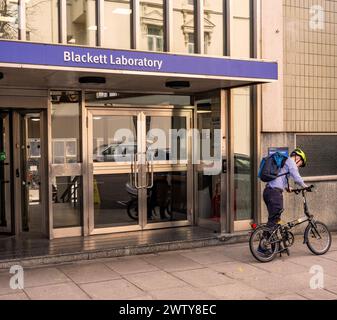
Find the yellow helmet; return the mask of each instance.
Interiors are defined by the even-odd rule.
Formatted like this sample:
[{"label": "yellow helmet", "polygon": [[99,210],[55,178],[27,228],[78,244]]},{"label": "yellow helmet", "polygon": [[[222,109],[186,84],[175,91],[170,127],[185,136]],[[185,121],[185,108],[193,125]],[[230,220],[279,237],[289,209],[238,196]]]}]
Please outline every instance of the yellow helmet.
[{"label": "yellow helmet", "polygon": [[306,155],[302,149],[298,148],[296,148],[291,154],[291,156],[299,155],[297,156],[301,157],[303,163],[301,167],[305,167],[307,164],[307,159]]}]

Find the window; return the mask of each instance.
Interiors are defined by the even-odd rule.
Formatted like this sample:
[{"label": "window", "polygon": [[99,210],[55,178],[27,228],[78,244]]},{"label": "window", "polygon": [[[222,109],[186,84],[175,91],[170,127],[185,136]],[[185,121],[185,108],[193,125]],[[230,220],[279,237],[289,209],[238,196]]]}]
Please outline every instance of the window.
[{"label": "window", "polygon": [[231,51],[230,55],[235,57],[250,58],[251,54],[251,27],[250,4],[251,0],[230,0],[232,9],[231,12],[232,17],[231,22],[232,24],[230,29],[231,31]]},{"label": "window", "polygon": [[96,16],[96,0],[67,0],[67,44],[84,45],[95,46],[96,44],[97,29]]},{"label": "window", "polygon": [[223,15],[224,13],[223,0],[214,0],[210,1],[204,1],[204,33],[205,31],[204,40],[204,54],[223,56],[224,54],[224,34],[225,30],[224,25],[224,19]]},{"label": "window", "polygon": [[307,167],[300,169],[301,175],[306,177],[325,176],[337,176],[337,135],[296,135],[296,145],[302,149],[303,149],[306,154],[308,159],[308,163]]},{"label": "window", "polygon": [[194,35],[193,33],[189,33],[188,36],[188,53],[195,53],[195,40]]},{"label": "window", "polygon": [[18,31],[18,16],[19,4],[19,0],[0,0],[0,38],[5,39],[18,39],[19,32]]},{"label": "window", "polygon": [[148,0],[144,1],[140,0],[140,18],[141,32],[139,42],[139,49],[160,52],[164,50],[164,12],[163,0]]},{"label": "window", "polygon": [[[130,0],[104,0],[104,24],[102,32],[103,32],[103,46],[108,48],[129,49],[131,48],[131,21],[132,11],[131,7]],[[121,33],[120,30],[124,30]]]},{"label": "window", "polygon": [[169,0],[173,2],[173,18],[172,16],[173,24],[173,34],[169,35],[173,39],[171,51],[179,53],[195,53],[195,45],[194,36],[195,32],[194,15],[195,12],[194,7],[194,1],[178,0]]},{"label": "window", "polygon": [[245,87],[232,90],[232,105],[234,117],[234,182],[235,186],[234,195],[234,200],[235,220],[238,221],[252,219],[253,197],[252,198],[253,183],[252,179],[253,169],[252,157],[251,152],[252,148],[251,127],[252,115],[250,99],[251,91],[249,87]]},{"label": "window", "polygon": [[25,15],[26,17],[26,40],[30,41],[46,43],[55,43],[59,42],[58,31],[58,18],[59,20],[58,0],[32,0],[28,1],[25,1],[26,11]]},{"label": "window", "polygon": [[161,27],[153,26],[148,26],[148,31],[147,35],[148,39],[148,50],[151,51],[155,51],[159,52],[163,51],[163,30]]},{"label": "window", "polygon": [[81,162],[80,151],[80,127],[81,129],[80,123],[81,119],[80,114],[80,100],[79,93],[68,91],[62,92],[52,92],[52,114],[51,118],[52,132],[52,164],[58,164],[77,163]]}]

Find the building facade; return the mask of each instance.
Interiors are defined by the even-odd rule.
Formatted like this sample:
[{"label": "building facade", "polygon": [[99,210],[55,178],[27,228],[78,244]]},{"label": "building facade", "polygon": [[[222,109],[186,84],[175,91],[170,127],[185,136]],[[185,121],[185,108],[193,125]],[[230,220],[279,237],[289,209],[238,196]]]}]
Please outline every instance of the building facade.
[{"label": "building facade", "polygon": [[[335,1],[322,1],[329,7],[329,33],[316,30],[321,36],[308,36],[305,21],[317,12],[303,1],[282,1],[250,0],[35,0],[0,0],[0,125],[3,133],[0,142],[1,233],[56,238],[199,225],[221,234],[249,230],[251,222],[265,220],[265,212],[260,199],[261,186],[256,178],[259,160],[269,147],[318,146],[325,142],[335,151],[333,90],[335,83],[329,66],[334,66],[335,53],[328,43],[333,38]],[[336,164],[322,168],[323,162],[314,148],[308,156],[316,160],[316,178],[329,206],[323,218],[335,226]],[[302,54],[324,39],[328,51]],[[323,194],[317,193],[313,202],[319,203]],[[308,72],[324,72],[319,79]],[[288,200],[287,206],[296,207],[295,200]]]},{"label": "building facade", "polygon": [[[272,5],[265,0],[262,4],[262,48],[261,52],[264,57],[276,59],[279,64],[279,80],[277,85],[269,84],[262,88],[262,98],[261,153],[267,153],[269,146],[281,146],[291,149],[297,146],[301,147],[306,151],[308,158],[308,167],[300,170],[307,184],[314,184],[316,188],[315,192],[309,195],[310,207],[315,215],[326,223],[334,230],[337,226],[337,216],[336,205],[337,198],[336,181],[337,165],[336,88],[337,53],[336,39],[337,5],[336,1],[273,1]],[[290,219],[298,217],[302,211],[302,204],[298,197],[288,196],[286,200],[286,208],[285,219]],[[266,217],[266,213],[262,205],[262,215]]]}]

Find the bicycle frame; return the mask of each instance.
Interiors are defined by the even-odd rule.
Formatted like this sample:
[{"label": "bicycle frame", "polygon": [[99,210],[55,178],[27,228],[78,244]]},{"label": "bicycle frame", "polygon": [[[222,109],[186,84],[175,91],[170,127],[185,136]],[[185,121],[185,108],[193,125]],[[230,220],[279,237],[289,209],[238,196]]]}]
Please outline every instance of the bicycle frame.
[{"label": "bicycle frame", "polygon": [[[310,213],[306,197],[306,191],[308,190],[303,189],[301,190],[294,190],[293,192],[297,194],[301,193],[302,194],[303,202],[303,209],[305,216],[301,218],[294,220],[283,225],[279,225],[272,233],[269,238],[268,241],[271,245],[272,244],[279,242],[284,241],[283,237],[285,233],[294,228],[307,222],[308,222],[308,224],[307,228],[311,225],[316,233],[317,237],[321,237],[316,227],[315,223],[314,216],[310,214]],[[273,241],[269,241],[273,236],[278,236],[276,235],[279,230],[282,238],[277,237],[277,240]],[[304,236],[304,243],[305,245],[308,241],[305,231]],[[284,242],[285,249],[278,251],[280,252],[285,251],[287,247]]]}]

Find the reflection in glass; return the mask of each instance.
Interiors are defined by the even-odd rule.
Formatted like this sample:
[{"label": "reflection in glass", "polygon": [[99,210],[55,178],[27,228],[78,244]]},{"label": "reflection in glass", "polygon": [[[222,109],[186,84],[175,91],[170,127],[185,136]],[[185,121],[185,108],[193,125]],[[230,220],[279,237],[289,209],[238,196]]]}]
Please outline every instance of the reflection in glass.
[{"label": "reflection in glass", "polygon": [[187,172],[161,172],[159,173],[154,173],[153,183],[153,187],[148,190],[147,207],[148,223],[154,223],[172,221],[187,221]]},{"label": "reflection in glass", "polygon": [[40,149],[41,151],[40,136],[40,114],[27,114],[26,116],[25,123],[27,127],[23,127],[26,147],[24,158],[24,168],[25,176],[23,180],[24,202],[22,213],[22,227],[23,231],[38,232],[42,232],[43,227],[42,224],[41,188],[41,174],[40,170],[41,166],[41,156]]},{"label": "reflection in glass", "polygon": [[163,106],[171,105],[179,107],[180,106],[189,106],[191,102],[190,96],[168,95],[155,95],[133,94],[113,92],[86,92],[86,106],[107,106],[111,104],[144,105],[165,105]]},{"label": "reflection in glass", "polygon": [[104,32],[103,41],[103,46],[110,48],[123,49],[131,49],[131,18],[132,12],[130,4],[130,0],[104,0],[104,21],[103,34]]},{"label": "reflection in glass", "polygon": [[96,0],[79,1],[81,0],[67,0],[67,43],[72,44],[94,46],[96,45],[97,28],[96,15]]},{"label": "reflection in glass", "polygon": [[234,141],[235,181],[234,179],[235,187],[235,201],[234,199],[235,220],[250,220],[253,214],[252,209],[252,175],[251,146],[251,118],[250,95],[250,88],[242,88],[240,89],[236,89],[232,91],[233,97],[234,123]]},{"label": "reflection in glass", "polygon": [[63,92],[52,92],[51,96],[52,108],[51,116],[52,138],[52,164],[58,164],[77,163],[81,162],[80,151],[80,124],[81,120],[80,111],[80,97],[78,92],[67,91]]},{"label": "reflection in glass", "polygon": [[[199,221],[198,225],[208,228],[217,232],[220,232],[220,216],[225,213],[221,211],[221,197],[226,197],[225,190],[221,190],[221,175],[213,160],[210,162],[208,156],[213,157],[217,154],[213,131],[221,129],[221,111],[220,94],[218,93],[211,96],[212,97],[197,101],[197,125],[200,133],[207,132],[207,135],[200,138],[202,143],[202,138],[211,140],[210,144],[211,150],[203,150],[203,144],[200,145],[200,156],[201,162],[200,166],[197,166],[198,174],[198,194],[197,194],[199,214]],[[217,169],[215,172],[212,172],[213,167]]]},{"label": "reflection in glass", "polygon": [[235,57],[250,58],[251,54],[251,27],[250,6],[251,0],[231,0],[231,5],[232,25],[230,29],[231,31],[231,42],[230,46],[231,50],[231,56]]},{"label": "reflection in glass", "polygon": [[82,178],[78,176],[70,177],[57,177],[53,179],[52,186],[52,196],[53,218],[53,227],[56,228],[74,227],[81,226],[82,195]]},{"label": "reflection in glass", "polygon": [[93,116],[93,162],[130,162],[134,159],[134,154],[137,153],[137,134],[136,130],[137,124],[137,116]]},{"label": "reflection in glass", "polygon": [[141,32],[140,49],[145,50],[161,52],[164,48],[163,42],[164,28],[163,0],[148,0],[144,1],[140,0],[140,10]]},{"label": "reflection in glass", "polygon": [[180,116],[152,116],[147,118],[146,122],[147,142],[147,156],[148,160],[160,161],[167,160],[178,161],[187,160],[187,118]]},{"label": "reflection in glass", "polygon": [[58,6],[58,0],[31,0],[29,1],[25,1],[26,11],[26,40],[30,41],[46,43],[56,43],[59,41],[58,32],[58,21],[59,17]]},{"label": "reflection in glass", "polygon": [[18,16],[19,4],[19,0],[0,0],[0,38],[5,39],[18,39],[19,32],[18,31]]},{"label": "reflection in glass", "polygon": [[93,196],[94,204],[94,222],[95,228],[102,228],[119,226],[138,225],[138,192],[130,183],[130,174],[114,174],[112,175],[95,175],[93,183],[94,187],[94,192]]},{"label": "reflection in glass", "polygon": [[195,39],[194,16],[194,6],[193,1],[179,0],[173,0],[173,37],[174,41],[172,41],[172,51],[182,53],[195,53]]},{"label": "reflection in glass", "polygon": [[224,53],[224,29],[223,18],[224,10],[223,6],[224,2],[223,0],[205,0],[204,13],[204,53],[211,55],[218,55],[222,56]]}]

